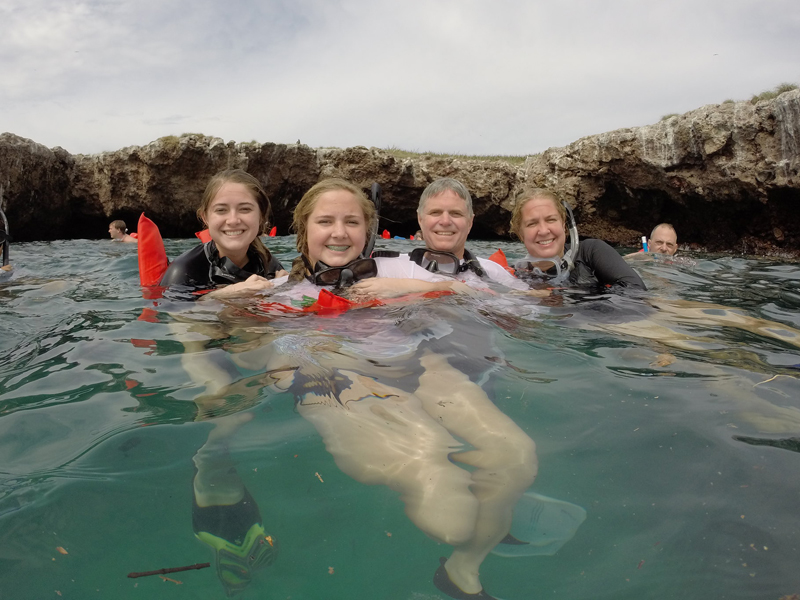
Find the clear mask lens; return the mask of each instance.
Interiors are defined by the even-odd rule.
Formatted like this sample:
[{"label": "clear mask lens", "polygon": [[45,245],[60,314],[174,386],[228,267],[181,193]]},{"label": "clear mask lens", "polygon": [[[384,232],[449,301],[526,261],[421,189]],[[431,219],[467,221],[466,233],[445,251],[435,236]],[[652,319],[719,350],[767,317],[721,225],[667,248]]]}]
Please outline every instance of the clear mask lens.
[{"label": "clear mask lens", "polygon": [[342,267],[328,267],[323,263],[317,263],[316,271],[314,274],[314,282],[316,285],[344,287],[358,281],[377,276],[377,265],[374,259],[367,258],[365,259],[358,259]]},{"label": "clear mask lens", "polygon": [[416,249],[410,255],[411,260],[423,268],[430,272],[454,275],[459,272],[460,260],[454,255],[450,253],[437,251],[426,249]]}]

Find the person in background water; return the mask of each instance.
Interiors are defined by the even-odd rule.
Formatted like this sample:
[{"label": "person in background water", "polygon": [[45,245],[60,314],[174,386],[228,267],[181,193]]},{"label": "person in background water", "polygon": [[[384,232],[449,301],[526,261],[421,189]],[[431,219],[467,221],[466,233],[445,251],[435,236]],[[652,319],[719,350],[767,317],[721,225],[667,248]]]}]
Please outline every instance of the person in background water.
[{"label": "person in background water", "polygon": [[571,247],[566,247],[567,223],[567,208],[552,191],[541,188],[523,189],[516,197],[510,225],[511,231],[519,237],[525,246],[529,256],[515,264],[517,274],[520,278],[553,282],[567,282],[578,285],[590,285],[594,284],[618,286],[645,290],[646,286],[640,277],[613,248],[603,241],[589,238],[578,243],[577,230],[570,233]]},{"label": "person in background water", "polygon": [[132,243],[138,243],[137,239],[127,233],[127,227],[124,221],[120,220],[115,220],[109,224],[109,233],[112,240],[117,242]]},{"label": "person in background water", "polygon": [[236,169],[221,172],[214,176],[207,186],[197,213],[198,217],[209,230],[211,241],[191,249],[180,256],[171,263],[160,282],[161,287],[177,286],[214,290],[210,295],[221,297],[238,295],[272,287],[271,279],[285,274],[281,263],[274,258],[258,237],[268,229],[268,221],[271,211],[270,202],[258,180],[243,170]]},{"label": "person in background water", "polygon": [[677,251],[677,235],[676,231],[672,225],[668,223],[661,223],[654,228],[651,233],[648,245],[648,252],[663,254],[671,256],[675,255]]}]

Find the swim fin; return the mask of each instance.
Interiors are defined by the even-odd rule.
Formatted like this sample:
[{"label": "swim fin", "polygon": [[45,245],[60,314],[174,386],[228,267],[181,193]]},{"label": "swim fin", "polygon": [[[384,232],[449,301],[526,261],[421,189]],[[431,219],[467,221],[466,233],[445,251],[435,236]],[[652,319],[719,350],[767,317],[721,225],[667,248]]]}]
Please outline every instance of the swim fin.
[{"label": "swim fin", "polygon": [[547,497],[534,492],[526,492],[515,505],[510,534],[493,549],[492,554],[507,557],[514,557],[540,555],[553,555],[568,541],[574,536],[579,526],[586,518],[586,511],[581,507],[571,503]]}]

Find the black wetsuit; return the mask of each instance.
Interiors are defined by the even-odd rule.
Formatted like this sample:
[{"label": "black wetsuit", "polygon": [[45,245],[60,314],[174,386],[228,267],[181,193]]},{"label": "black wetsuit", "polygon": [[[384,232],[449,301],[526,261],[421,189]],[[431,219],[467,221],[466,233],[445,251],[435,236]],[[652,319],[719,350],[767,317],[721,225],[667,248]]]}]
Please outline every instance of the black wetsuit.
[{"label": "black wetsuit", "polygon": [[241,269],[226,257],[220,257],[214,242],[210,241],[194,248],[182,254],[171,263],[160,281],[160,287],[176,286],[197,289],[214,289],[220,284],[236,283],[245,280],[254,274],[270,279],[275,278],[275,273],[283,268],[280,262],[269,253],[269,263],[265,266],[258,254],[252,249],[248,251],[248,263]]},{"label": "black wetsuit", "polygon": [[604,241],[596,239],[586,239],[579,242],[577,255],[574,260],[574,266],[570,273],[569,282],[578,285],[589,285],[594,284],[618,286],[646,290],[646,286],[641,278],[616,251]]}]

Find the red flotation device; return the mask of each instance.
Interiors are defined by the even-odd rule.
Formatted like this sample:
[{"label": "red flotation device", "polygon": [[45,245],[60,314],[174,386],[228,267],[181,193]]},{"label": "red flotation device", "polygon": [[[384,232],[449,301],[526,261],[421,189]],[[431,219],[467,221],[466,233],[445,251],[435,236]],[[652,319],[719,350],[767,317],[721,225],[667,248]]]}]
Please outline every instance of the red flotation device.
[{"label": "red flotation device", "polygon": [[384,229],[381,235],[382,239],[389,239],[390,237],[390,232],[386,229]]},{"label": "red flotation device", "polygon": [[154,286],[158,284],[167,269],[169,263],[159,229],[143,212],[138,221],[138,259],[140,280],[141,286]]},{"label": "red flotation device", "polygon": [[202,243],[206,243],[212,240],[208,229],[203,230],[195,233],[195,236],[199,238]]},{"label": "red flotation device", "polygon": [[268,235],[270,237],[275,237],[277,233],[277,227],[275,226],[273,226],[270,231]]},{"label": "red flotation device", "polygon": [[291,314],[314,313],[324,317],[335,317],[352,309],[377,307],[397,303],[439,298],[445,296],[451,295],[455,292],[447,291],[436,291],[421,293],[413,293],[394,298],[378,299],[373,299],[362,302],[353,302],[337,295],[326,289],[322,289],[316,301],[309,305],[302,308],[298,308],[275,302],[264,302],[259,305],[259,312]]},{"label": "red flotation device", "polygon": [[508,272],[513,275],[515,275],[515,272],[513,268],[509,266],[506,255],[504,253],[501,249],[497,249],[493,254],[488,257],[488,259],[498,264],[504,268]]}]

